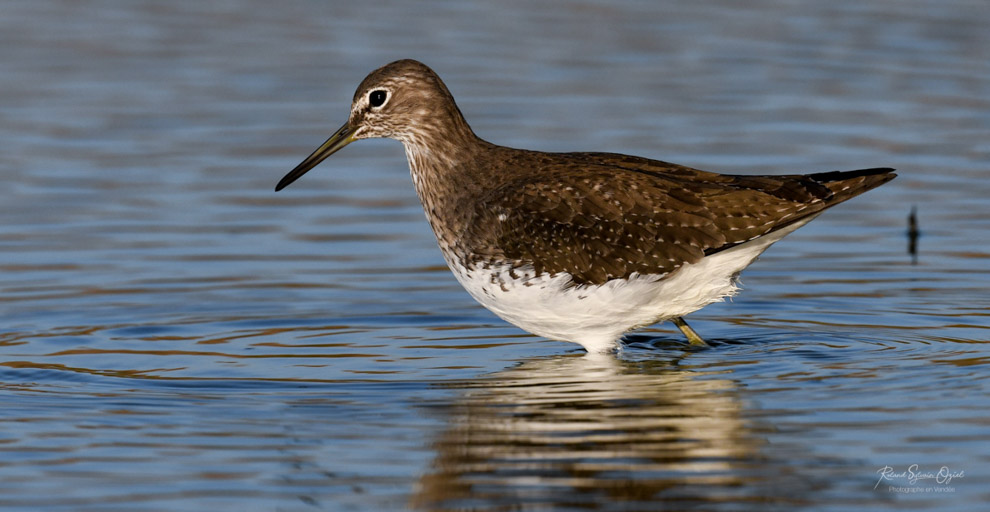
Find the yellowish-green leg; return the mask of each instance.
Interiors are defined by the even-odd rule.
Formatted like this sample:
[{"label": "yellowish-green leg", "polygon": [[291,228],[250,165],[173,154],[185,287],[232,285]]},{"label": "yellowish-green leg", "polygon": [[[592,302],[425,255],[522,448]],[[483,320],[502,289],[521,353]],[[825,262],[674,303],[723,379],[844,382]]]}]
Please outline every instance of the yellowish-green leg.
[{"label": "yellowish-green leg", "polygon": [[702,346],[709,346],[684,320],[682,317],[673,317],[671,320],[681,331],[686,337],[691,345]]}]

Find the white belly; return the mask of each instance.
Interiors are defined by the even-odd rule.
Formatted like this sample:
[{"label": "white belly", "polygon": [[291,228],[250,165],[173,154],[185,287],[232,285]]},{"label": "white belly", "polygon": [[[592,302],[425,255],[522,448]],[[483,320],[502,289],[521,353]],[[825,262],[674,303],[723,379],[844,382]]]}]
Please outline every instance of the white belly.
[{"label": "white belly", "polygon": [[468,269],[449,259],[448,263],[456,278],[477,301],[503,319],[527,331],[547,338],[578,343],[590,352],[604,352],[614,348],[618,339],[627,331],[671,318],[683,316],[739,292],[735,277],[770,245],[807,222],[810,219],[705,258],[697,263],[683,266],[662,280],[656,275],[634,275],[627,279],[614,279],[602,285],[570,286],[571,276],[567,274],[533,276],[532,270],[516,269],[517,280],[510,277],[508,264],[504,268]]}]

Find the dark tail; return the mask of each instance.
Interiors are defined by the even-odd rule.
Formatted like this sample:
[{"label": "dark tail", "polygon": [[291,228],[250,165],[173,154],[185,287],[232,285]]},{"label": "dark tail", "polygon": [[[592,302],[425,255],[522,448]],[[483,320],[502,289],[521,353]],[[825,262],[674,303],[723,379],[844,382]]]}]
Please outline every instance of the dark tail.
[{"label": "dark tail", "polygon": [[826,200],[829,206],[842,202],[879,186],[893,179],[897,176],[892,168],[873,168],[851,171],[836,171],[806,175],[807,177],[830,189],[834,195]]}]

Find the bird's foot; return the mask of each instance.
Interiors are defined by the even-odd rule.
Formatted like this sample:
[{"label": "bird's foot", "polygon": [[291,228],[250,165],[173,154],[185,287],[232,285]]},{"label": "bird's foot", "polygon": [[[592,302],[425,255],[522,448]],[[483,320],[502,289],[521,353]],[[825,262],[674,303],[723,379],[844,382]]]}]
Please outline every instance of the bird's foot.
[{"label": "bird's foot", "polygon": [[671,320],[681,331],[686,337],[691,345],[700,346],[710,346],[686,323],[682,317],[673,317]]}]

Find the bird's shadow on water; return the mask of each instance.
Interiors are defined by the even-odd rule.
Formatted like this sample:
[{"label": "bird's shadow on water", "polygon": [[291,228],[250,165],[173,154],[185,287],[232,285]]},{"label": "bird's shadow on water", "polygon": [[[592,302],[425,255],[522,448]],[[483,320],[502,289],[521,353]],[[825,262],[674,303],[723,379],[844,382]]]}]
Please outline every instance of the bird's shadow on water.
[{"label": "bird's shadow on water", "polygon": [[692,353],[724,349],[741,346],[750,346],[755,344],[768,343],[772,341],[768,337],[760,336],[751,336],[728,338],[704,338],[708,346],[690,345],[683,337],[648,334],[628,334],[620,340],[620,351],[651,351],[655,353],[659,351],[674,351],[688,353]]},{"label": "bird's shadow on water", "polygon": [[792,331],[784,329],[754,332],[732,337],[705,337],[708,346],[692,345],[676,335],[666,335],[662,333],[638,333],[625,335],[616,354],[622,360],[641,360],[664,359],[677,366],[698,355],[693,361],[705,361],[703,365],[737,364],[741,362],[764,363],[771,360],[784,364],[802,364],[807,361],[830,361],[841,363],[861,360],[862,354],[889,350],[895,347],[890,341],[859,333],[824,331]]}]

